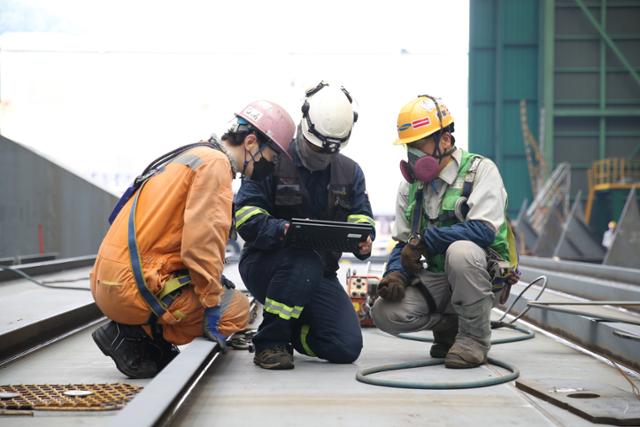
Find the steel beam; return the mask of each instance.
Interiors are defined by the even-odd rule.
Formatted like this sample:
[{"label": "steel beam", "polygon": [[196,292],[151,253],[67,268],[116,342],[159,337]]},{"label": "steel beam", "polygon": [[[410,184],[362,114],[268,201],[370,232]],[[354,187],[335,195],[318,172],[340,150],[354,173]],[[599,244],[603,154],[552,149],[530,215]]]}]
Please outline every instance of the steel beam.
[{"label": "steel beam", "polygon": [[624,283],[640,286],[640,270],[628,268],[581,262],[561,261],[547,258],[528,256],[520,256],[520,264],[527,267],[545,270],[556,273],[563,273],[587,277],[591,279],[600,279],[608,281]]},{"label": "steel beam", "polygon": [[[541,146],[541,150],[549,171],[553,171],[554,165],[554,110],[555,106],[554,85],[555,77],[554,73],[555,63],[555,0],[544,0],[541,26],[542,48],[542,69],[540,81],[540,85],[542,89],[542,96],[541,96],[543,108],[542,117],[543,115],[544,130],[541,134],[544,142]],[[547,179],[548,175],[543,178]]]},{"label": "steel beam", "polygon": [[[593,316],[577,315],[564,312],[544,310],[536,307],[529,310],[523,317],[527,321],[531,322],[544,329],[573,341],[590,350],[608,357],[635,369],[640,369],[640,347],[635,340],[625,339],[619,332],[635,335],[640,335],[640,326],[630,325],[623,323],[600,322]],[[514,306],[512,311],[517,315],[522,312],[538,291],[531,288]],[[515,300],[517,294],[524,288],[520,285],[516,285],[510,295],[508,305]],[[638,315],[631,318],[638,320]],[[554,296],[554,300],[559,298]]]},{"label": "steel beam", "polygon": [[[53,273],[71,269],[90,266],[95,263],[96,255],[88,255],[79,257],[60,259],[58,260],[16,265],[11,266],[11,268],[20,270],[30,276],[35,276]],[[0,282],[22,278],[23,277],[9,269],[0,269]]]},{"label": "steel beam", "polygon": [[91,302],[57,314],[0,334],[0,367],[16,359],[84,329],[94,324],[104,317],[94,302]]},{"label": "steel beam", "polygon": [[130,403],[111,420],[110,426],[117,427],[147,427],[166,425],[170,422],[182,402],[211,365],[220,357],[220,349],[218,344],[202,338],[197,338],[183,349],[180,354],[147,385],[142,392],[136,395]]},{"label": "steel beam", "polygon": [[496,5],[495,16],[496,21],[495,26],[495,71],[494,114],[494,138],[493,142],[494,156],[494,160],[499,168],[503,167],[502,146],[502,90],[503,80],[502,76],[503,58],[503,38],[502,9],[501,0],[496,0],[495,5]]},{"label": "steel beam", "polygon": [[[607,76],[606,63],[606,47],[604,42],[601,38],[600,43],[600,54],[599,87],[599,106],[600,110],[606,110],[606,80]],[[603,160],[606,156],[606,119],[604,116],[600,116],[599,121],[599,158]],[[607,0],[601,0],[600,15],[600,23],[603,31],[606,31],[606,22]]]},{"label": "steel beam", "polygon": [[640,117],[640,109],[600,109],[586,108],[582,109],[578,108],[560,108],[555,110],[554,115],[556,117]]},{"label": "steel beam", "polygon": [[619,49],[613,40],[609,36],[606,31],[596,20],[582,0],[575,0],[575,1],[589,21],[598,32],[607,45],[619,59],[623,65],[629,72],[638,85],[640,85],[640,77],[624,55]]},{"label": "steel beam", "polygon": [[[522,281],[529,282],[542,275],[548,276],[548,288],[587,299],[598,301],[617,300],[636,301],[640,300],[640,287],[636,285],[612,282],[599,279],[578,276],[566,273],[562,273],[522,266],[520,269],[522,272]],[[637,307],[632,310],[638,311]]]}]

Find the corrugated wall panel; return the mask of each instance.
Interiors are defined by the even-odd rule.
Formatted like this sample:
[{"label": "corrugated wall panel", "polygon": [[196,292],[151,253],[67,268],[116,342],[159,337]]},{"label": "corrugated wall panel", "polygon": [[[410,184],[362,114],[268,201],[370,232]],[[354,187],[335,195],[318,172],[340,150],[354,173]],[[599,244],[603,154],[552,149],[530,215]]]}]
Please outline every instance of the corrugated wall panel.
[{"label": "corrugated wall panel", "polygon": [[519,103],[522,98],[528,101],[529,126],[535,135],[538,130],[538,43],[539,25],[537,0],[508,1],[504,0],[470,1],[470,19],[469,144],[470,150],[492,158],[500,168],[509,196],[509,213],[515,216],[523,198],[532,199],[520,123]]},{"label": "corrugated wall panel", "polygon": [[[640,74],[640,0],[475,0],[470,3],[470,18],[469,143],[470,149],[493,158],[501,169],[510,197],[510,213],[517,207],[523,198],[530,198],[528,171],[524,153],[518,106],[519,99],[527,99],[529,128],[539,141],[541,131],[545,134],[545,156],[551,167],[566,160],[572,164],[572,195],[579,189],[587,196],[586,171],[594,160],[609,157],[627,157],[640,151],[640,84],[620,59],[621,54],[636,72]],[[580,6],[585,5],[588,12],[613,42],[618,53],[607,43]],[[544,110],[547,126],[540,130],[539,117]]]}]

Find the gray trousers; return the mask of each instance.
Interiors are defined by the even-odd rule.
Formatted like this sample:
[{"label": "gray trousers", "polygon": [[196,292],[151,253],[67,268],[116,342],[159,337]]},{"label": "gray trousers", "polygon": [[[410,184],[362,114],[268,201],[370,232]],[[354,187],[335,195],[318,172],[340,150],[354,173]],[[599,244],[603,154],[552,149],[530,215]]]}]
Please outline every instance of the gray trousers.
[{"label": "gray trousers", "polygon": [[[444,273],[435,273],[424,271],[418,274],[406,289],[404,300],[397,302],[388,302],[381,298],[377,299],[372,309],[373,321],[378,328],[390,334],[394,334],[432,329],[439,323],[445,314],[454,314],[453,305],[470,305],[490,295],[493,297],[491,280],[487,268],[487,256],[485,250],[470,241],[456,241],[450,245],[446,252]],[[424,296],[417,288],[417,281],[425,285],[432,296],[438,308],[432,313]]]}]

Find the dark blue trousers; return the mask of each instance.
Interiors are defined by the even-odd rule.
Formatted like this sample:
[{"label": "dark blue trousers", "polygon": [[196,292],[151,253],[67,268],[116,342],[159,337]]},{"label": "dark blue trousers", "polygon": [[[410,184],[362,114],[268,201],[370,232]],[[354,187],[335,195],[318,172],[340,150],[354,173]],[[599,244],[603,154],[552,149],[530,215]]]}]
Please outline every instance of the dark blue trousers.
[{"label": "dark blue trousers", "polygon": [[325,277],[323,260],[315,251],[290,248],[283,248],[275,251],[263,251],[252,249],[244,250],[239,263],[239,271],[246,287],[256,299],[265,305],[263,320],[253,341],[257,351],[272,345],[292,345],[300,353],[321,358],[334,363],[351,363],[357,359],[362,349],[362,335],[359,322],[349,297],[339,282],[335,274]]}]

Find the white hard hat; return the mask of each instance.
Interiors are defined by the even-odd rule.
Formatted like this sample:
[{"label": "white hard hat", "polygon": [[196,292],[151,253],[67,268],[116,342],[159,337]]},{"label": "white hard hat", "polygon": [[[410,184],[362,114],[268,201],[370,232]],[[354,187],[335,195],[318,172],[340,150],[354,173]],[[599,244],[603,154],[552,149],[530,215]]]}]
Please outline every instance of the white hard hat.
[{"label": "white hard hat", "polygon": [[305,139],[325,152],[334,153],[343,148],[348,144],[352,128],[358,117],[357,112],[353,109],[351,96],[343,87],[334,85],[321,81],[318,85],[307,91],[302,110],[303,115],[301,123],[302,132]]}]

